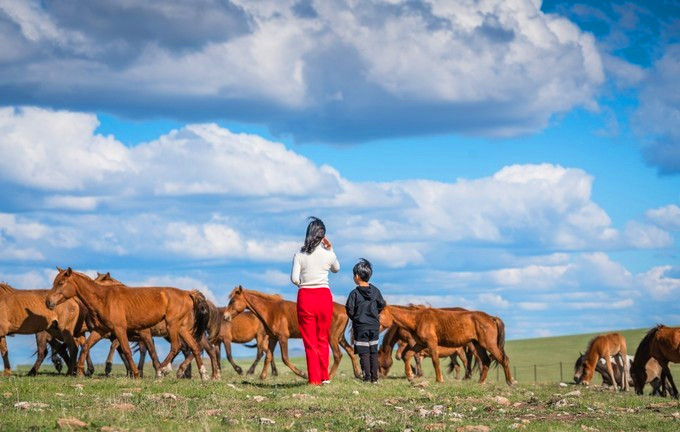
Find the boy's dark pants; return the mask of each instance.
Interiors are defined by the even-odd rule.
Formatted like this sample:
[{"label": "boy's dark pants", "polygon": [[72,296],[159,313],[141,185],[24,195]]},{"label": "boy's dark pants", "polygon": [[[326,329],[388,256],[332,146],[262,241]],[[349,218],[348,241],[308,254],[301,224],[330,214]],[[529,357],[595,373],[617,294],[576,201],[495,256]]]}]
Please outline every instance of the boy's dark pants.
[{"label": "boy's dark pants", "polygon": [[379,330],[359,330],[354,332],[355,347],[355,351],[359,356],[364,381],[377,381],[379,377],[378,348]]}]

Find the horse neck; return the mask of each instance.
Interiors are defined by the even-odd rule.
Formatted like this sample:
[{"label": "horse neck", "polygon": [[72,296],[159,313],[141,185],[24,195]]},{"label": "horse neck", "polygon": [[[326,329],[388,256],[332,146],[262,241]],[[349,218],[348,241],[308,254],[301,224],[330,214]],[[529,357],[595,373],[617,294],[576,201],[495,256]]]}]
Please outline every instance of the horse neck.
[{"label": "horse neck", "polygon": [[251,294],[244,291],[244,298],[248,307],[251,311],[254,314],[262,321],[265,326],[268,326],[270,316],[271,304],[275,302],[270,300],[266,300],[256,295]]},{"label": "horse neck", "polygon": [[105,302],[103,297],[103,293],[98,290],[95,283],[89,281],[80,275],[76,275],[75,279],[76,293],[77,298],[80,299],[87,309],[98,312],[103,309]]},{"label": "horse neck", "polygon": [[411,330],[415,330],[415,317],[416,311],[402,309],[394,307],[390,307],[390,313],[392,314],[394,321],[398,326]]}]

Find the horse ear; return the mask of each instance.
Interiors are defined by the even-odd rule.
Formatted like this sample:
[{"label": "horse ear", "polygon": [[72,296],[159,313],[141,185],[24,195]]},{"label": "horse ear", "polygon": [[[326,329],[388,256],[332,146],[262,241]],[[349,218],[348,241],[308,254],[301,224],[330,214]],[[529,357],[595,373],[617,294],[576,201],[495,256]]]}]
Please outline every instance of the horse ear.
[{"label": "horse ear", "polygon": [[70,267],[68,267],[65,273],[65,276],[71,276],[72,272],[72,268]]},{"label": "horse ear", "polygon": [[111,278],[110,272],[107,272],[105,275],[105,279],[110,280]]},{"label": "horse ear", "polygon": [[100,278],[102,275],[103,274],[97,271],[97,278]]},{"label": "horse ear", "polygon": [[236,291],[237,295],[238,294],[242,293],[243,289],[242,285],[238,285]]},{"label": "horse ear", "polygon": [[56,266],[57,269],[60,273],[64,271],[63,269],[58,266]]}]

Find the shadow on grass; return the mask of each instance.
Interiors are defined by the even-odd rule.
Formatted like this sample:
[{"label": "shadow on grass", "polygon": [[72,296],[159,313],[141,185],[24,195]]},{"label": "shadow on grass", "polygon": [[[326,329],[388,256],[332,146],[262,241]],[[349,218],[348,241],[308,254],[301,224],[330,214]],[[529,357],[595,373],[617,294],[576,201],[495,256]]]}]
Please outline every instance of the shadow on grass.
[{"label": "shadow on grass", "polygon": [[308,385],[307,382],[278,383],[271,382],[251,381],[244,380],[240,383],[245,386],[245,385],[260,388],[290,388],[305,387]]}]

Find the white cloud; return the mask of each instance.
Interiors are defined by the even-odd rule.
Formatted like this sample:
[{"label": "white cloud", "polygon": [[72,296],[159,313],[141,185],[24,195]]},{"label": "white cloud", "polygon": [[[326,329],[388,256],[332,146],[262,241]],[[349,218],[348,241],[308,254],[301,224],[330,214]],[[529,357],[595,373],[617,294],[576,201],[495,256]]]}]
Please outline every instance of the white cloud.
[{"label": "white cloud", "polygon": [[550,306],[546,303],[542,302],[519,302],[518,305],[521,309],[529,311],[540,311],[545,310]]},{"label": "white cloud", "polygon": [[645,212],[645,215],[648,220],[664,229],[672,231],[680,231],[680,207],[674,204],[670,204],[666,206],[654,209],[650,209]]},{"label": "white cloud", "polygon": [[633,247],[642,249],[653,248],[661,248],[668,247],[673,245],[673,238],[669,233],[655,226],[635,221],[631,221],[626,224],[625,233],[626,241]]},{"label": "white cloud", "polygon": [[680,73],[680,44],[666,46],[664,56],[656,62],[648,73],[640,91],[639,106],[633,116],[633,124],[644,137],[643,152],[648,163],[658,168],[661,173],[668,174],[680,172],[680,130],[677,126],[680,122],[680,97],[677,90],[677,77]]},{"label": "white cloud", "polygon": [[510,306],[510,302],[504,299],[501,295],[497,294],[487,293],[483,293],[478,296],[478,303],[483,310],[489,307],[496,308],[500,308],[504,309]]},{"label": "white cloud", "polygon": [[637,275],[637,279],[644,288],[653,298],[658,300],[667,299],[675,300],[680,292],[680,277],[678,277],[678,269],[668,265],[666,266],[657,266],[644,273]]},{"label": "white cloud", "polygon": [[[300,14],[297,0],[269,2],[203,2],[200,17],[188,2],[174,1],[171,8],[155,3],[142,6],[130,3],[124,8],[104,4],[45,8],[37,1],[3,2],[0,11],[12,25],[5,28],[4,40],[27,46],[17,55],[21,60],[3,69],[0,77],[8,89],[7,94],[19,100],[49,100],[53,106],[69,108],[71,103],[115,109],[126,114],[142,105],[155,112],[267,122],[272,129],[294,134],[301,139],[329,139],[331,134],[345,141],[361,136],[388,136],[400,127],[421,133],[465,131],[497,135],[522,133],[544,127],[551,116],[579,106],[594,107],[597,89],[604,80],[603,65],[593,36],[556,14],[544,14],[535,0],[499,0],[459,3],[436,1],[400,2],[381,1],[361,2],[342,1],[309,3],[309,13]],[[132,23],[155,22],[154,31],[137,31]],[[192,24],[192,32],[182,31]]]}]

